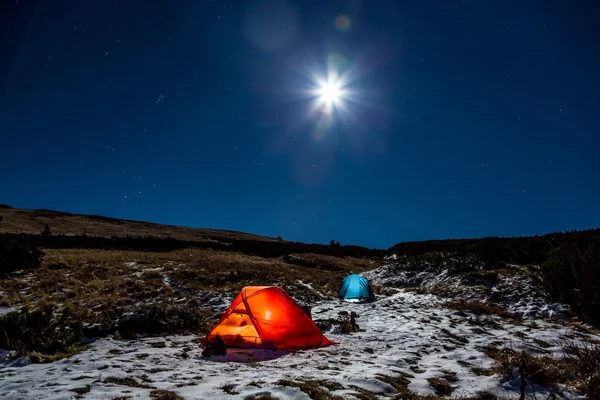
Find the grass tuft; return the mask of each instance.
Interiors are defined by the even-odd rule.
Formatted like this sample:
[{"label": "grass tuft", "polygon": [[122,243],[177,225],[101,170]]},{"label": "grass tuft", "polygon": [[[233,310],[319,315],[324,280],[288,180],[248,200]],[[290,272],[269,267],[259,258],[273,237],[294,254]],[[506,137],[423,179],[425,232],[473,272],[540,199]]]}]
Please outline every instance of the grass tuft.
[{"label": "grass tuft", "polygon": [[465,344],[469,342],[469,341],[466,337],[456,334],[453,333],[447,329],[443,328],[442,327],[441,332],[442,332],[451,338],[457,341]]},{"label": "grass tuft", "polygon": [[342,400],[343,398],[339,396],[331,394],[330,391],[343,389],[343,386],[338,383],[324,380],[309,380],[295,381],[284,379],[278,381],[277,384],[281,386],[296,387],[309,396],[313,400]]},{"label": "grass tuft", "polygon": [[147,388],[152,389],[152,387],[144,383],[139,382],[133,378],[127,377],[107,377],[103,379],[103,383],[115,384],[117,385],[133,387],[138,388]]},{"label": "grass tuft", "polygon": [[180,396],[173,392],[165,390],[154,390],[150,392],[150,399],[155,400],[184,400],[184,398]]},{"label": "grass tuft", "polygon": [[430,386],[435,390],[436,394],[440,395],[441,396],[450,395],[454,389],[449,383],[446,379],[440,378],[428,378],[427,381],[428,381]]},{"label": "grass tuft", "polygon": [[229,383],[226,383],[219,387],[221,389],[226,393],[230,395],[235,395],[240,393],[234,389],[237,385]]}]

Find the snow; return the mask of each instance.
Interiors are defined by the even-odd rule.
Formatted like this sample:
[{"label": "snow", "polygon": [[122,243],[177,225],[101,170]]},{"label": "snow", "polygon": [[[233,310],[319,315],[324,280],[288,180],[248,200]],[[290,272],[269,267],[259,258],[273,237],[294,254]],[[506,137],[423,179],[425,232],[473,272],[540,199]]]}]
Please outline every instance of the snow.
[{"label": "snow", "polygon": [[534,270],[539,267],[533,266],[526,267],[510,264],[506,266],[513,272],[499,274],[499,282],[486,286],[470,284],[463,279],[459,273],[451,273],[451,264],[468,264],[476,271],[484,268],[475,257],[448,257],[449,262],[445,261],[440,265],[430,261],[405,258],[396,255],[386,257],[387,264],[363,274],[368,280],[379,285],[397,287],[418,287],[422,291],[428,292],[434,290],[438,287],[443,287],[454,299],[475,300],[492,303],[504,307],[507,311],[525,318],[563,318],[570,315],[570,309],[568,305],[557,303],[548,303],[545,297],[529,272],[528,268]]},{"label": "snow", "polygon": [[19,309],[16,307],[0,307],[0,316],[10,313],[14,311],[16,311]]},{"label": "snow", "polygon": [[[309,399],[300,389],[276,384],[281,379],[317,379],[340,383],[345,388],[331,392],[344,398],[353,399],[356,386],[388,397],[396,392],[393,387],[377,378],[381,375],[395,376],[401,373],[409,374],[409,389],[422,394],[435,393],[426,379],[433,377],[443,377],[447,371],[456,372],[455,395],[473,395],[480,390],[506,397],[518,397],[518,381],[501,382],[500,376],[477,376],[472,367],[487,368],[493,364],[483,349],[492,342],[497,346],[557,356],[561,355],[561,343],[568,341],[579,343],[571,327],[541,320],[521,324],[490,316],[498,325],[485,325],[485,333],[475,330],[481,326],[472,324],[477,317],[444,308],[443,300],[433,295],[397,290],[392,295],[379,297],[374,303],[358,304],[336,301],[324,301],[313,306],[312,315],[315,320],[337,317],[340,311],[356,311],[361,331],[348,334],[326,333],[328,338],[340,344],[317,349],[293,352],[280,352],[265,350],[228,350],[228,355],[203,358],[196,335],[178,335],[142,338],[132,341],[119,340],[111,337],[99,339],[91,343],[88,350],[72,357],[48,364],[28,364],[25,359],[17,363],[0,358],[0,396],[17,399],[69,399],[76,394],[72,391],[90,386],[90,391],[83,396],[87,399],[104,399],[127,395],[137,399],[147,399],[152,389],[126,386],[105,382],[108,377],[127,377],[154,388],[172,391],[185,398],[248,399],[261,394],[268,394],[281,399]],[[536,387],[538,398],[546,398],[549,390]],[[534,340],[544,340],[551,346],[542,350]],[[224,393],[224,384],[234,385],[232,394]],[[582,398],[567,392],[567,398],[578,399]],[[444,329],[451,334],[459,339],[448,336]]]}]

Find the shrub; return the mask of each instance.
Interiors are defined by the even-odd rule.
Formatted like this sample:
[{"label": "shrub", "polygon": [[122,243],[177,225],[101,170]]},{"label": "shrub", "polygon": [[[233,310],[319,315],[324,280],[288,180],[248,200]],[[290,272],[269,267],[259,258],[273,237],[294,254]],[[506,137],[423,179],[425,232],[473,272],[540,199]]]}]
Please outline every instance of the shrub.
[{"label": "shrub", "polygon": [[596,325],[600,323],[600,238],[588,244],[582,246],[572,243],[564,245],[552,251],[549,258],[542,266],[540,270],[542,283],[550,296],[553,300],[564,302],[570,305],[573,312],[587,321]]},{"label": "shrub", "polygon": [[591,345],[577,345],[571,344],[564,347],[566,357],[559,359],[543,356],[537,356],[523,352],[517,352],[509,348],[499,349],[491,347],[486,351],[489,357],[495,360],[494,371],[504,376],[505,379],[510,379],[516,369],[531,382],[537,384],[551,388],[558,388],[562,384],[575,387],[586,394],[586,398],[595,399],[600,395],[600,347]]},{"label": "shrub", "polygon": [[95,325],[85,325],[88,316],[76,307],[65,307],[61,309],[54,304],[41,300],[33,311],[26,307],[17,311],[0,316],[0,348],[16,351],[17,356],[30,355],[35,363],[60,358],[78,352],[83,347],[79,346],[84,336],[97,337],[114,333],[117,329],[123,336],[132,337],[137,333],[144,334],[174,333],[187,331],[198,332],[207,332],[216,322],[219,316],[211,310],[188,304],[184,305],[141,305],[131,308],[120,307],[106,310],[99,315]]},{"label": "shrub", "polygon": [[154,390],[150,392],[150,398],[153,400],[182,400],[184,399],[173,392],[165,390]]},{"label": "shrub", "polygon": [[330,391],[333,391],[343,389],[342,385],[336,382],[321,380],[306,380],[294,381],[286,379],[277,380],[277,385],[298,388],[309,396],[312,400],[342,400],[342,397],[331,394]]},{"label": "shrub", "polygon": [[[0,316],[0,329],[3,333],[0,337],[0,348],[15,350],[19,356],[32,352],[44,354],[62,354],[67,355],[74,352],[82,337],[83,327],[82,322],[77,320],[66,310],[58,311],[55,304],[42,301],[34,311],[24,307],[17,311]],[[44,359],[38,355],[39,360]]]},{"label": "shrub", "polygon": [[52,234],[50,228],[48,224],[45,224],[43,229],[40,234],[42,237],[43,238],[48,238],[52,236]]},{"label": "shrub", "polygon": [[209,310],[203,308],[186,305],[167,305],[157,304],[155,305],[138,307],[134,312],[128,313],[120,318],[115,328],[121,332],[129,332],[148,334],[173,333],[182,332],[188,330],[194,332],[204,332],[209,330],[218,321],[217,314]]},{"label": "shrub", "polygon": [[488,351],[488,356],[495,360],[494,370],[501,375],[507,380],[511,378],[515,369],[518,369],[525,377],[529,381],[536,384],[552,388],[556,388],[559,382],[564,382],[564,375],[569,369],[566,362],[547,357],[540,357],[522,352],[518,352],[508,348],[502,349],[492,349]]},{"label": "shrub", "polygon": [[44,253],[35,247],[23,245],[14,240],[5,238],[0,238],[0,274],[5,274],[16,270],[28,268],[35,268],[40,266],[43,259]]},{"label": "shrub", "polygon": [[500,281],[499,273],[495,270],[483,270],[481,271],[475,271],[469,272],[462,274],[462,277],[465,282],[469,284],[476,285],[492,286],[498,284]]},{"label": "shrub", "polygon": [[565,352],[570,356],[568,359],[574,367],[572,369],[576,378],[580,381],[580,387],[585,393],[588,398],[593,399],[600,398],[600,346],[586,345],[576,345],[570,344],[565,347]]},{"label": "shrub", "polygon": [[441,395],[450,395],[454,389],[449,383],[446,379],[438,378],[432,377],[434,378],[429,378],[427,379],[430,386],[435,390],[436,394]]}]

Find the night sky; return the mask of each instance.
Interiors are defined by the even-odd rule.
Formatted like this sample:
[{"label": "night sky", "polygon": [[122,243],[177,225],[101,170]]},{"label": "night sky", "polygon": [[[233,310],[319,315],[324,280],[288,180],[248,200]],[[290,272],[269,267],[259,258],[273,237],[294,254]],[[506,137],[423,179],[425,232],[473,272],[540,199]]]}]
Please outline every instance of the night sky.
[{"label": "night sky", "polygon": [[[188,0],[166,1],[116,0],[0,1],[0,203],[26,208],[42,208],[188,226],[237,230],[306,242],[354,244],[383,248],[407,240],[543,234],[553,231],[600,227],[600,3],[593,0],[413,1]],[[337,88],[338,101],[323,100],[318,88],[323,81]]]}]

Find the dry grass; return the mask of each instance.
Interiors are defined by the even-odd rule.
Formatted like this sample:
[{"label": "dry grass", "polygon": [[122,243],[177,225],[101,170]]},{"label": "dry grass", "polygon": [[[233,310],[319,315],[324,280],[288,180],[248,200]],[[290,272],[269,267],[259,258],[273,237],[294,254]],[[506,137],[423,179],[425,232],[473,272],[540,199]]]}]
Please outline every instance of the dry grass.
[{"label": "dry grass", "polygon": [[456,372],[447,370],[444,370],[442,371],[444,375],[443,378],[447,380],[448,382],[453,383],[457,382],[458,381],[457,374]]},{"label": "dry grass", "polygon": [[129,377],[107,377],[103,379],[103,383],[115,384],[117,385],[133,387],[140,388],[152,388],[151,386],[147,385]]},{"label": "dry grass", "polygon": [[279,398],[277,397],[275,397],[269,394],[259,394],[255,396],[245,397],[245,399],[250,400],[279,400]]},{"label": "dry grass", "polygon": [[575,320],[569,322],[568,325],[575,329],[579,331],[587,334],[591,334],[600,335],[600,330],[595,328],[592,326],[584,322],[577,319],[573,319]]},{"label": "dry grass", "polygon": [[309,396],[313,400],[342,400],[342,397],[331,394],[330,391],[343,389],[343,386],[338,383],[324,380],[309,380],[295,381],[283,379],[277,382],[277,385],[292,387],[296,387]]},{"label": "dry grass", "polygon": [[511,349],[488,348],[487,353],[489,357],[495,360],[495,364],[491,371],[501,374],[507,379],[512,377],[513,371],[523,365],[524,374],[528,381],[533,383],[551,388],[558,388],[560,384],[576,388],[586,394],[588,398],[600,398],[600,347],[591,345],[579,346],[570,344],[565,347],[565,357],[559,359],[545,356],[537,356],[523,352],[519,353]]},{"label": "dry grass", "polygon": [[575,378],[577,382],[576,386],[586,393],[587,397],[591,399],[600,398],[600,346],[590,345],[584,345],[580,346],[572,344],[568,344],[564,349],[568,357],[568,361],[573,367]]},{"label": "dry grass", "polygon": [[410,382],[409,378],[412,378],[412,376],[404,373],[400,373],[399,375],[394,376],[381,374],[376,376],[376,380],[377,379],[392,386],[398,392],[398,396],[407,395],[412,394],[408,388]]},{"label": "dry grass", "polygon": [[[118,329],[126,338],[136,333],[180,332],[186,330],[202,333],[210,328],[218,316],[204,307],[198,298],[210,298],[217,294],[234,296],[244,285],[279,285],[298,301],[309,303],[324,297],[335,297],[340,283],[349,272],[363,270],[368,264],[366,260],[311,255],[313,260],[323,259],[332,265],[337,262],[335,271],[288,264],[281,258],[264,258],[237,253],[202,249],[189,249],[161,253],[80,249],[45,249],[46,255],[42,267],[15,273],[8,279],[0,279],[0,300],[2,304],[22,307],[22,313],[34,312],[52,304],[52,312],[46,315],[40,325],[46,330],[29,329],[27,338],[17,338],[20,327],[29,318],[24,314],[19,316],[13,313],[0,318],[0,326],[11,332],[10,343],[4,343],[7,348],[17,350],[21,355],[32,351],[35,360],[50,361],[57,351],[61,358],[77,351],[75,334],[68,337],[57,337],[52,347],[35,345],[45,341],[35,338],[44,332],[53,332],[60,324],[71,323],[78,326],[89,325],[84,329],[86,336],[102,336]],[[113,324],[120,319],[119,327]]]},{"label": "dry grass", "polygon": [[0,224],[0,233],[18,233],[37,234],[41,232],[45,225],[49,225],[53,234],[71,234],[110,237],[115,236],[119,237],[130,236],[149,236],[159,238],[173,238],[181,240],[198,241],[218,241],[229,242],[233,240],[249,240],[277,242],[281,240],[239,232],[209,229],[201,229],[109,218],[100,216],[71,214],[53,211],[41,210],[10,209],[1,208],[0,213],[4,218]]},{"label": "dry grass", "polygon": [[406,393],[400,393],[393,397],[392,400],[448,400],[446,399],[460,400],[515,400],[512,398],[500,398],[491,393],[485,392],[478,392],[475,397],[455,396],[450,397],[446,396],[436,395],[421,395],[410,392]]},{"label": "dry grass", "polygon": [[449,337],[461,343],[467,344],[469,341],[466,337],[456,334],[453,333],[447,329],[443,328],[440,331]]},{"label": "dry grass", "polygon": [[564,361],[548,357],[540,357],[530,354],[517,352],[511,349],[506,348],[502,349],[489,349],[486,354],[496,361],[493,371],[502,375],[505,379],[509,379],[513,376],[513,371],[520,366],[524,356],[525,365],[524,372],[526,377],[530,382],[547,387],[554,388],[569,375],[570,366]]},{"label": "dry grass", "polygon": [[314,269],[329,271],[343,271],[347,273],[359,273],[376,268],[378,265],[376,261],[367,258],[363,259],[350,257],[337,257],[328,255],[309,253],[304,253],[302,254],[294,254],[283,257],[283,260],[287,263]]},{"label": "dry grass", "polygon": [[150,392],[150,399],[155,400],[184,400],[184,398],[180,396],[173,392],[165,390],[154,390]]},{"label": "dry grass", "polygon": [[436,394],[440,395],[441,396],[450,395],[454,389],[449,383],[446,379],[440,378],[428,378],[427,380],[430,386],[435,390]]},{"label": "dry grass", "polygon": [[[0,281],[0,287],[2,303],[11,305],[21,302],[30,302],[42,298],[58,303],[96,311],[104,305],[111,306],[115,303],[133,304],[144,299],[170,299],[176,296],[186,296],[183,292],[196,294],[204,292],[237,292],[245,285],[281,285],[293,296],[314,300],[322,295],[335,296],[341,281],[351,270],[363,270],[368,266],[363,259],[339,258],[339,271],[324,271],[288,264],[280,258],[270,259],[235,253],[198,249],[189,249],[163,253],[78,249],[47,249],[42,268],[24,272],[20,275]],[[299,280],[312,285],[316,292],[298,283]],[[165,278],[169,278],[174,289],[165,284]],[[173,289],[180,291],[173,294]]]},{"label": "dry grass", "polygon": [[235,395],[240,393],[234,389],[237,385],[229,383],[227,383],[220,386],[221,391],[222,390],[229,395]]},{"label": "dry grass", "polygon": [[[429,383],[439,393],[435,395],[421,395],[411,392],[408,388],[412,375],[402,373],[396,376],[379,374],[375,378],[396,388],[397,393],[391,398],[394,400],[447,400],[453,389],[449,384],[447,379],[437,378],[433,378],[429,379]],[[301,381],[281,380],[276,384],[283,386],[297,387],[312,399],[319,400],[337,400],[342,398],[331,393],[331,391],[345,389],[341,384],[334,382],[322,380],[305,380]],[[362,400],[374,400],[380,398],[381,394],[375,393],[365,389],[351,385],[347,388],[354,391],[353,396]],[[501,400],[492,394],[481,392],[475,397],[452,396],[453,399],[460,400]],[[454,380],[455,375],[446,371],[445,375]]]}]

